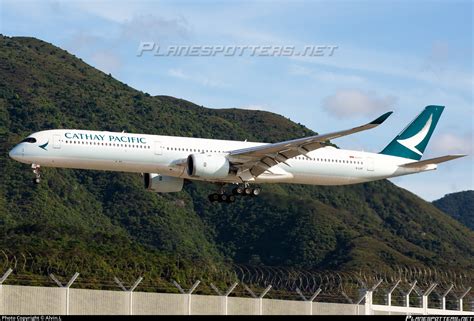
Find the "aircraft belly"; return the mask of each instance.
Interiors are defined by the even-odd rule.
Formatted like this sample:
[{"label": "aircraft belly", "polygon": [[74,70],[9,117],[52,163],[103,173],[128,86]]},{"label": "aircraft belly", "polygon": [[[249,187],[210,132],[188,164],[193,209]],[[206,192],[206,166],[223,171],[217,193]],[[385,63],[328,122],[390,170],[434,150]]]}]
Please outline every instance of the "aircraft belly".
[{"label": "aircraft belly", "polygon": [[129,157],[115,157],[109,154],[107,158],[84,157],[80,155],[56,156],[50,155],[47,157],[31,157],[29,160],[30,163],[34,163],[46,167],[51,167],[96,170],[117,171],[126,172],[149,173],[159,173],[165,175],[179,177],[184,171],[184,166],[180,166],[147,160],[145,155],[140,161],[134,160]]}]

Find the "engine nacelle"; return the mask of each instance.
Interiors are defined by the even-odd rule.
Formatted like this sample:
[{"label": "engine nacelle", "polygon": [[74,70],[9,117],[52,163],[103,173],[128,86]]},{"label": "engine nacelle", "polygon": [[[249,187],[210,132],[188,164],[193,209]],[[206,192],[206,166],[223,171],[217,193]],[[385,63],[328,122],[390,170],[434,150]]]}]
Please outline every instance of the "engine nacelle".
[{"label": "engine nacelle", "polygon": [[163,193],[178,192],[182,190],[184,182],[184,179],[152,173],[144,173],[144,184],[146,189],[150,191]]},{"label": "engine nacelle", "polygon": [[187,172],[189,176],[208,178],[223,178],[227,177],[229,173],[230,165],[228,160],[225,156],[221,155],[201,154],[190,154],[187,159]]}]

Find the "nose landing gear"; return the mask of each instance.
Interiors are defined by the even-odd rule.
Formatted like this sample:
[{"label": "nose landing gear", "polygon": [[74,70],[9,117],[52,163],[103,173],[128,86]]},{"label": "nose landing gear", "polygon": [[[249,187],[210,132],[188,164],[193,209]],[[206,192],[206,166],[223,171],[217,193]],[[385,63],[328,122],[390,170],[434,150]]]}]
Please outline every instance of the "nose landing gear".
[{"label": "nose landing gear", "polygon": [[31,166],[33,170],[34,175],[35,173],[35,178],[33,179],[33,183],[35,184],[39,184],[41,182],[40,165],[34,164],[31,165]]}]

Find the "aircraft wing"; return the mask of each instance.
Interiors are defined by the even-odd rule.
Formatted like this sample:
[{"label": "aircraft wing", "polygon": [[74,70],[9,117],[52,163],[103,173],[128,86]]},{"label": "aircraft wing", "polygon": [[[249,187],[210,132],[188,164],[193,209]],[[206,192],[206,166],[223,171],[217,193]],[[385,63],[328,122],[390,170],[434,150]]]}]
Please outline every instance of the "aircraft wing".
[{"label": "aircraft wing", "polygon": [[408,168],[417,168],[422,169],[430,165],[434,165],[445,162],[462,157],[467,156],[467,155],[462,154],[458,154],[456,155],[448,155],[425,160],[408,163],[400,165],[399,166],[399,167]]},{"label": "aircraft wing", "polygon": [[327,141],[333,139],[352,134],[373,128],[384,122],[393,112],[387,112],[371,122],[364,125],[345,130],[325,134],[306,137],[286,141],[230,151],[229,158],[232,164],[239,168],[237,175],[246,179],[255,178],[272,167],[280,163],[285,163],[289,159],[301,155],[305,155],[309,152],[324,146]]}]

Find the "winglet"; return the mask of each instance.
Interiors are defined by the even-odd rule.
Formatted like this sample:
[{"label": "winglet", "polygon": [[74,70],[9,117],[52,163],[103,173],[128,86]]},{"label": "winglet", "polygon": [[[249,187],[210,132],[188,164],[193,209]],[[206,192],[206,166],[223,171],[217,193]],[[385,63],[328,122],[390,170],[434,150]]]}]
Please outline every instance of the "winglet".
[{"label": "winglet", "polygon": [[383,123],[393,112],[394,111],[389,111],[391,112],[388,112],[382,115],[376,119],[369,123],[375,125],[379,125]]}]

